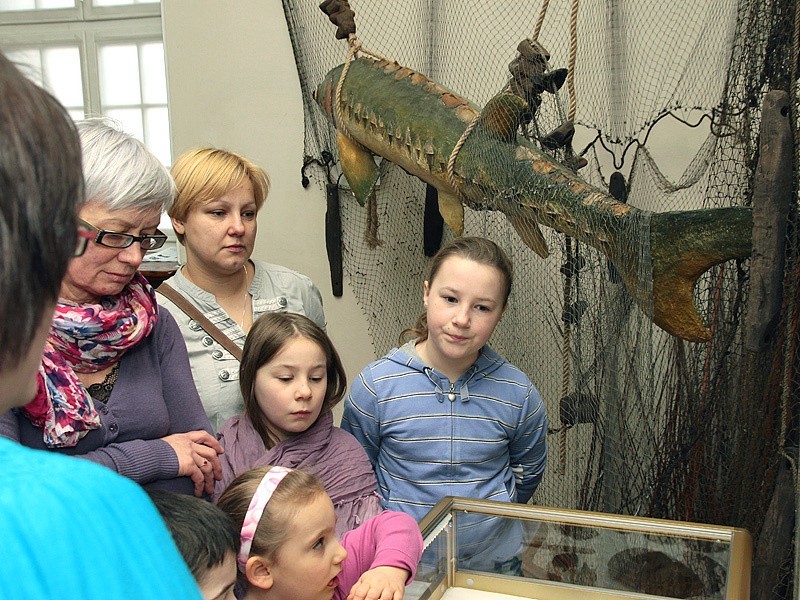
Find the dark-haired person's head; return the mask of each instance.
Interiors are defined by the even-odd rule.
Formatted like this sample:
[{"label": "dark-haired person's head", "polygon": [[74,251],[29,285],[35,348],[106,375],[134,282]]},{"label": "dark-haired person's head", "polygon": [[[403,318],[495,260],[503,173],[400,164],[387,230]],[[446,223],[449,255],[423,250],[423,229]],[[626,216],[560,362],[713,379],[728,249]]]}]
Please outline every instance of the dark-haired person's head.
[{"label": "dark-haired person's head", "polygon": [[180,552],[198,584],[205,600],[233,600],[237,574],[236,558],[239,548],[239,535],[228,515],[215,505],[203,499],[187,495],[163,491],[150,491],[148,493],[166,524]]},{"label": "dark-haired person's head", "polygon": [[36,374],[63,276],[79,242],[76,215],[76,209],[84,200],[80,142],[74,125],[64,108],[48,93],[27,79],[9,59],[0,53],[0,203],[0,413],[31,400],[36,390]]}]

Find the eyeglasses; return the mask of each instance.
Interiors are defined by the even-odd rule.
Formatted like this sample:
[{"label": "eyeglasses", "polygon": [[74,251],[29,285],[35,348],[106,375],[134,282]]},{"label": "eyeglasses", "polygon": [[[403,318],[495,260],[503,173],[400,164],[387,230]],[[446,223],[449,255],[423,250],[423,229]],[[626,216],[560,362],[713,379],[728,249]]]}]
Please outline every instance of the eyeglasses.
[{"label": "eyeglasses", "polygon": [[95,234],[92,230],[88,229],[83,225],[79,223],[78,230],[78,236],[75,249],[74,250],[73,257],[80,257],[85,251],[89,240],[95,239]]},{"label": "eyeglasses", "polygon": [[107,247],[119,249],[127,248],[136,242],[140,242],[143,250],[148,251],[160,248],[167,242],[167,236],[157,230],[157,234],[141,236],[135,236],[130,234],[114,232],[102,230],[80,219],[80,224],[92,230],[96,235],[93,232],[89,237],[96,243]]}]

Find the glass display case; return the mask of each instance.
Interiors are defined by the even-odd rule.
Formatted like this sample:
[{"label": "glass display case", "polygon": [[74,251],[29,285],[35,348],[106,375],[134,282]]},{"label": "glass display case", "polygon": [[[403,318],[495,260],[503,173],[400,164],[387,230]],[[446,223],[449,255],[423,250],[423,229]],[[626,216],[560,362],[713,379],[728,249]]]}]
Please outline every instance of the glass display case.
[{"label": "glass display case", "polygon": [[448,497],[437,504],[420,523],[425,549],[416,578],[406,597],[422,600],[447,600],[532,598],[538,600],[556,600],[570,598],[609,600],[631,599],[688,598],[744,600],[749,598],[752,542],[749,532],[737,528],[526,505]]}]

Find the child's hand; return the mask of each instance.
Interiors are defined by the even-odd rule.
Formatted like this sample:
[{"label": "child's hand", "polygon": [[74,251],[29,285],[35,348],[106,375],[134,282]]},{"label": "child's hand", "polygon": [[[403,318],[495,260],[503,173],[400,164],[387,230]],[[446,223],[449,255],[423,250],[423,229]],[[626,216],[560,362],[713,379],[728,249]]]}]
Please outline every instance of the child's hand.
[{"label": "child's hand", "polygon": [[352,587],[346,600],[402,600],[405,588],[405,583],[410,574],[407,570],[395,567],[383,566],[366,571]]}]

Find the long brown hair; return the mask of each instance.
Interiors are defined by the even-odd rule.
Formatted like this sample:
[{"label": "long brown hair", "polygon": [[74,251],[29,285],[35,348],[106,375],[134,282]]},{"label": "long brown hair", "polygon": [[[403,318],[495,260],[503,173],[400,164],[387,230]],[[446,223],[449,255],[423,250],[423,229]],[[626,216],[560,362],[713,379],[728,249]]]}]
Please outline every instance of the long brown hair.
[{"label": "long brown hair", "polygon": [[[511,291],[513,280],[513,266],[510,259],[503,249],[494,242],[483,237],[457,237],[441,247],[431,260],[427,280],[431,285],[445,260],[451,257],[458,257],[470,260],[497,269],[503,278],[504,284],[503,307],[505,307]],[[423,341],[428,338],[427,312],[423,311],[414,326],[401,332],[399,339],[401,344],[412,339]]]},{"label": "long brown hair", "polygon": [[327,334],[315,323],[303,315],[292,313],[266,313],[257,319],[248,333],[243,350],[239,381],[244,403],[245,411],[268,450],[277,443],[269,434],[268,421],[259,406],[255,394],[255,384],[257,371],[274,357],[290,339],[298,337],[306,338],[318,344],[325,354],[327,363],[327,386],[320,415],[330,410],[341,401],[346,391],[346,373],[338,353]]}]

